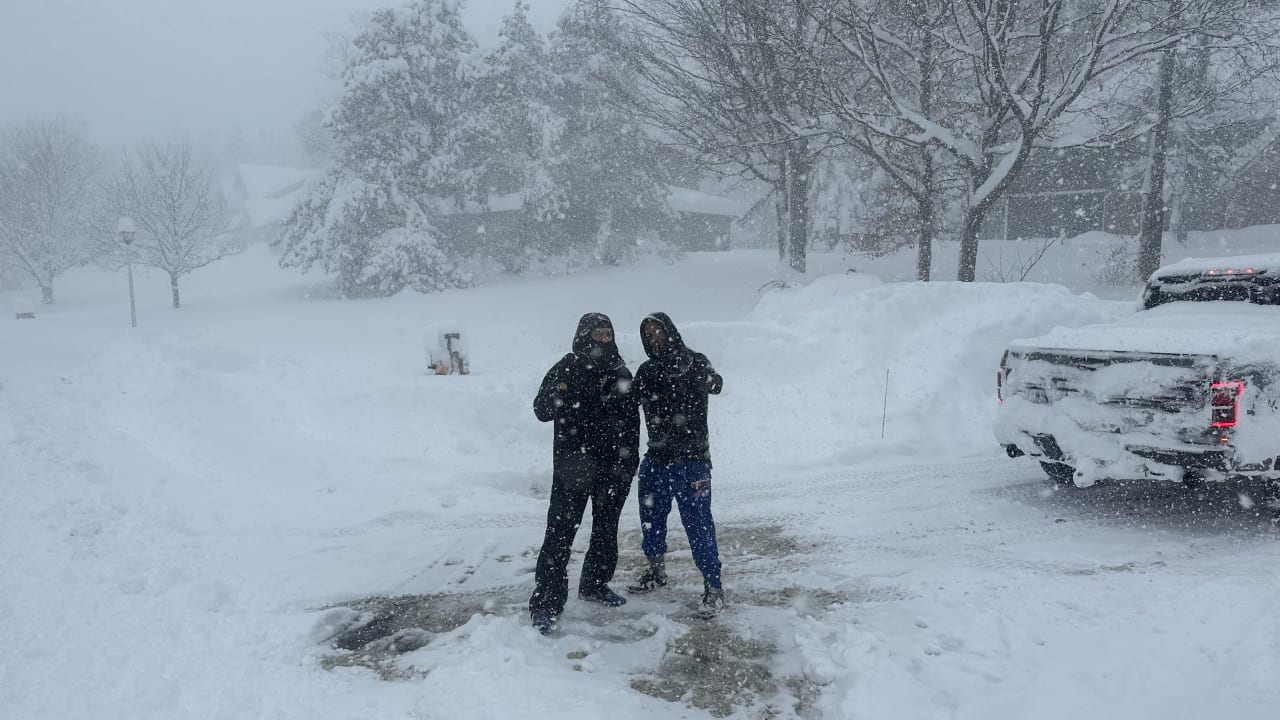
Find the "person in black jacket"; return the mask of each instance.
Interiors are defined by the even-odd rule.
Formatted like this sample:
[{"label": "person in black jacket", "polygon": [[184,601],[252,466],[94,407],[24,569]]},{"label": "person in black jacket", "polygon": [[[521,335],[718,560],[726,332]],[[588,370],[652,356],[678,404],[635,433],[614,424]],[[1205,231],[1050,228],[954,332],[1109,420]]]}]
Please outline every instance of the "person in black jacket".
[{"label": "person in black jacket", "polygon": [[725,606],[714,520],[711,511],[711,462],[707,426],[708,395],[720,394],[724,382],[705,356],[688,348],[668,314],[657,312],[646,317],[641,324],[642,341],[648,358],[637,371],[633,392],[644,412],[648,438],[647,452],[640,467],[639,488],[642,549],[650,565],[628,591],[648,592],[667,585],[665,564],[667,520],[674,497],[696,564],[704,578],[703,613],[715,613]]},{"label": "person in black jacket", "polygon": [[535,588],[529,603],[532,622],[544,634],[553,629],[565,605],[568,591],[567,567],[574,539],[589,499],[592,504],[592,530],[578,588],[579,598],[609,606],[620,606],[627,601],[608,587],[616,568],[618,524],[639,460],[639,409],[629,393],[633,377],[619,354],[609,317],[599,313],[588,313],[581,318],[573,339],[572,349],[546,373],[533,404],[536,417],[543,422],[554,421],[553,479],[546,531],[537,562]]}]

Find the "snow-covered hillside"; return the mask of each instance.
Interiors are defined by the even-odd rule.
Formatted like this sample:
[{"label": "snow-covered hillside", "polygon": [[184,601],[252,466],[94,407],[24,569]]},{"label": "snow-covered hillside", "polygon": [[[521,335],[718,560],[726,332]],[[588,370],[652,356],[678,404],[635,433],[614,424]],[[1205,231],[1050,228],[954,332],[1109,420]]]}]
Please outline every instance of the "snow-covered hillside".
[{"label": "snow-covered hillside", "polygon": [[[1028,277],[1066,284],[908,283],[914,258],[816,257],[804,287],[768,289],[777,257],[766,251],[734,251],[569,278],[520,280],[462,291],[358,301],[332,299],[323,280],[282,271],[261,246],[190,276],[181,311],[170,310],[166,278],[139,276],[138,329],[130,330],[124,276],[81,269],[60,282],[56,307],[36,306],[38,319],[0,323],[0,718],[493,718],[706,717],[901,718],[1274,717],[1280,672],[1280,549],[1268,515],[1233,488],[1098,487],[1074,493],[1052,491],[1034,463],[1006,459],[990,433],[995,366],[1007,341],[1131,313],[1136,290],[1095,287],[1101,238],[1080,238],[1053,249]],[[530,402],[544,371],[567,349],[579,314],[609,313],[632,369],[642,358],[638,323],[651,310],[669,311],[690,346],[708,355],[726,380],[709,416],[729,611],[709,624],[689,612],[700,590],[686,547],[672,556],[670,591],[608,611],[570,600],[561,637],[544,638],[529,627],[525,610],[550,486],[550,429],[533,418]],[[446,321],[462,328],[470,347],[472,375],[435,377],[425,370],[429,329]],[[1168,257],[1274,250],[1274,228],[1200,236]],[[329,635],[362,613],[400,634],[398,647],[334,648]],[[634,495],[624,513],[619,588],[641,561]],[[938,277],[952,276],[954,247],[939,248]],[[1016,243],[987,243],[984,252],[1024,253]],[[6,310],[21,292],[0,296]]]}]

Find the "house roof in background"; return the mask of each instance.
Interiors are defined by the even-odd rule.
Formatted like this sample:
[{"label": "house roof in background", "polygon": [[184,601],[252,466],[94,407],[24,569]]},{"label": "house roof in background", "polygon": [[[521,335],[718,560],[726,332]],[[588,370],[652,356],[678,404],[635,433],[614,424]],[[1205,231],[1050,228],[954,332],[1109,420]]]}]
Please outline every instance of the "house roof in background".
[{"label": "house roof in background", "polygon": [[284,221],[298,204],[301,199],[300,193],[294,193],[285,197],[279,198],[251,198],[244,200],[243,211],[248,220],[250,227],[263,227],[276,222]]},{"label": "house roof in background", "polygon": [[236,173],[243,196],[238,202],[249,227],[259,228],[285,220],[303,198],[308,180],[318,171],[276,165],[239,164]]},{"label": "house roof in background", "polygon": [[679,212],[736,217],[744,216],[749,208],[746,204],[726,197],[715,195],[684,187],[670,186],[667,198],[668,206],[674,211]]},{"label": "house roof in background", "polygon": [[237,171],[245,192],[249,198],[278,198],[297,191],[315,171],[285,166],[271,165],[239,164]]}]

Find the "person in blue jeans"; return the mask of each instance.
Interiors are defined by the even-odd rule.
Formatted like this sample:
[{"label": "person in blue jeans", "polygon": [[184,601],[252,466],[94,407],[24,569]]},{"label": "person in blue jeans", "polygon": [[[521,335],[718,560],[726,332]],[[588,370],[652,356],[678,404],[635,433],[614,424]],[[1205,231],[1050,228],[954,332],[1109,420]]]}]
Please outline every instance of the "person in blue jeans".
[{"label": "person in blue jeans", "polygon": [[674,499],[687,535],[694,561],[704,579],[703,613],[717,613],[725,606],[715,525],[711,509],[712,489],[707,417],[709,395],[720,394],[724,381],[704,355],[688,349],[669,315],[656,311],[641,321],[641,339],[648,359],[638,368],[631,394],[643,410],[648,439],[647,449],[639,470],[639,510],[643,537],[641,545],[649,566],[628,590],[639,594],[666,586],[667,519]]}]

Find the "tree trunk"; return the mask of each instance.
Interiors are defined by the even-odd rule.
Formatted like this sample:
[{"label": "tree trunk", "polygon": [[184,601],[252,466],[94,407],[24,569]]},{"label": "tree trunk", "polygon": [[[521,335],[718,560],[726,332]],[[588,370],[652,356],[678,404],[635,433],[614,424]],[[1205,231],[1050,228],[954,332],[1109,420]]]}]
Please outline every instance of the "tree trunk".
[{"label": "tree trunk", "polygon": [[789,211],[789,252],[791,269],[805,274],[808,242],[809,208],[809,182],[813,161],[807,155],[807,147],[801,147],[797,153],[793,155],[788,165],[789,177],[788,189],[790,196],[788,203]]},{"label": "tree trunk", "polygon": [[54,303],[54,296],[52,283],[47,284],[41,284],[40,286],[42,293],[42,303],[48,305]]},{"label": "tree trunk", "polygon": [[[972,203],[973,188],[980,188],[990,181],[997,167],[994,156],[989,150],[984,152],[984,164],[973,171],[971,176],[970,205],[965,212],[962,230],[958,279],[963,282],[973,282],[976,278],[980,233],[990,210],[1002,197],[1014,178],[1018,175],[1030,156],[1034,138],[1030,134],[1033,128],[1023,127],[1020,145],[1016,155],[1008,166],[1001,169],[1002,175],[977,203]],[[998,128],[991,128],[984,134],[983,147],[987,149],[998,147]]]},{"label": "tree trunk", "polygon": [[1174,185],[1169,202],[1169,227],[1177,243],[1184,247],[1188,239],[1188,232],[1185,213],[1186,197],[1186,188],[1185,183],[1180,177],[1175,179]]},{"label": "tree trunk", "polygon": [[917,261],[917,280],[924,282],[929,282],[931,276],[932,248],[934,237],[934,217],[935,211],[932,195],[926,195],[920,203],[920,222]]},{"label": "tree trunk", "polygon": [[178,282],[178,276],[171,273],[170,276],[172,296],[173,308],[178,310],[180,307],[180,298]]},{"label": "tree trunk", "polygon": [[[936,216],[933,147],[927,143],[920,148],[921,160],[921,185],[917,199],[919,230],[917,265],[917,280],[924,282],[930,281],[934,231]],[[923,47],[917,69],[920,77],[920,109],[923,116],[929,119],[932,115],[934,87],[933,74],[934,52],[933,31],[937,23],[937,17],[927,16],[925,31],[923,35]]]},{"label": "tree trunk", "polygon": [[[982,188],[990,178],[996,166],[995,156],[993,150],[999,143],[999,128],[994,126],[985,129],[982,140],[982,163],[970,169],[969,190],[969,205],[966,209],[961,230],[961,243],[957,279],[962,282],[972,282],[976,280],[976,268],[979,250],[979,236],[988,210],[998,197],[996,189],[990,190],[975,203],[973,199],[975,192]],[[1030,149],[1030,144],[1025,138],[1019,151],[1024,161]],[[1006,178],[1017,171],[1006,171]]]},{"label": "tree trunk", "polygon": [[779,262],[786,258],[788,242],[789,224],[787,207],[788,199],[787,189],[784,181],[775,190],[776,196],[775,208],[777,219],[777,246],[779,258]]},{"label": "tree trunk", "polygon": [[986,210],[984,204],[966,209],[962,226],[959,265],[959,269],[957,279],[962,282],[973,282],[976,278],[976,269],[979,245],[979,237]]},{"label": "tree trunk", "polygon": [[1158,269],[1162,256],[1162,239],[1165,223],[1164,182],[1167,162],[1169,129],[1171,118],[1171,105],[1173,89],[1173,50],[1165,50],[1161,56],[1159,67],[1157,111],[1157,121],[1152,131],[1148,170],[1139,235],[1138,270],[1139,280],[1143,281]]},{"label": "tree trunk", "polygon": [[[1192,150],[1188,129],[1184,127],[1179,132],[1173,133],[1175,162],[1171,185],[1170,210],[1169,225],[1176,242],[1185,247],[1188,239],[1187,207],[1188,195],[1188,178],[1191,172]],[[1211,65],[1211,52],[1208,46],[1209,39],[1202,34],[1198,40],[1195,63],[1193,67],[1194,76],[1188,82],[1178,78],[1178,83],[1190,85],[1197,95],[1209,94],[1209,72]]]},{"label": "tree trunk", "polygon": [[924,282],[929,282],[931,274],[932,250],[936,220],[934,170],[934,166],[931,148],[925,146],[922,150],[922,170],[920,194],[918,198],[919,245],[917,259],[917,280]]}]

